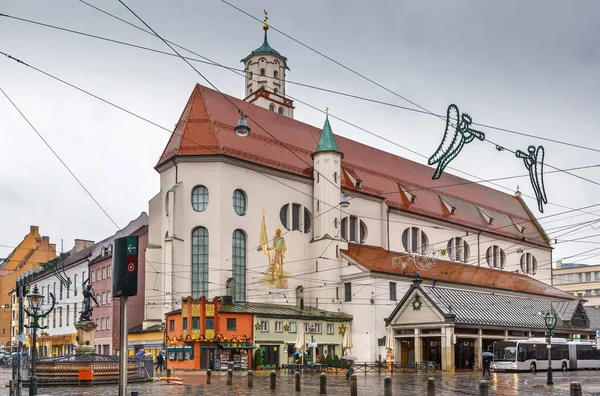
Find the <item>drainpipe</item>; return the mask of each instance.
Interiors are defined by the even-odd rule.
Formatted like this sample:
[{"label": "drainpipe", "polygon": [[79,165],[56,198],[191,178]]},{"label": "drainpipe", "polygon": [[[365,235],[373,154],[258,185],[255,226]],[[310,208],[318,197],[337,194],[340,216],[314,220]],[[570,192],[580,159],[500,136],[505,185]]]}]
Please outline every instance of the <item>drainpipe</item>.
[{"label": "drainpipe", "polygon": [[391,208],[388,206],[386,211],[387,223],[387,249],[388,251],[391,250],[390,247],[390,230],[389,232],[390,225],[389,220],[390,216],[389,216]]},{"label": "drainpipe", "polygon": [[481,231],[479,231],[477,237],[477,241],[478,257],[478,266],[480,266],[480,239]]},{"label": "drainpipe", "polygon": [[175,184],[178,183],[178,165],[175,160],[174,158],[172,161],[174,165],[175,169]]}]

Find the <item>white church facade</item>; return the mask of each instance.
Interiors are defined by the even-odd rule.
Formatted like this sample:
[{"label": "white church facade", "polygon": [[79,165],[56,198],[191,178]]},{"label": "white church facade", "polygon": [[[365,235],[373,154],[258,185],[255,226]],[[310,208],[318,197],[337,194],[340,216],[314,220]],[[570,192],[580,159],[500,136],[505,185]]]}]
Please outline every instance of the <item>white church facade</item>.
[{"label": "white church facade", "polygon": [[[297,304],[353,315],[351,352],[362,361],[375,361],[387,352],[381,341],[397,304],[410,289],[416,276],[428,284],[465,285],[479,290],[494,289],[553,298],[550,284],[552,252],[548,238],[519,194],[511,195],[444,173],[439,180],[432,180],[433,169],[335,134],[327,117],[321,129],[293,120],[293,103],[285,94],[287,59],[269,46],[266,31],[263,45],[243,59],[246,70],[243,101],[196,84],[178,123],[155,169],[161,174],[159,192],[149,202],[149,245],[145,256],[155,270],[145,272],[146,298],[145,327],[161,322],[165,313],[178,308],[183,297],[232,295],[235,301]],[[251,131],[245,137],[235,131],[242,112]],[[451,336],[441,341],[449,346]],[[444,368],[449,369],[453,362],[446,362]]]}]

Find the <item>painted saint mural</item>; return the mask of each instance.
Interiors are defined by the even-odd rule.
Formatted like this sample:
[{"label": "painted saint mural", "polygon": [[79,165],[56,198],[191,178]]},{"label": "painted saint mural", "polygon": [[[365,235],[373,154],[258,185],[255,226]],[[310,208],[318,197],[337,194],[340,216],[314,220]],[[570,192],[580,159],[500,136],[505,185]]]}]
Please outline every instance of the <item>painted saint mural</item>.
[{"label": "painted saint mural", "polygon": [[282,231],[280,226],[275,228],[275,235],[270,241],[267,232],[264,211],[263,209],[263,214],[261,226],[260,238],[259,242],[261,251],[268,257],[268,265],[263,278],[259,281],[263,287],[272,288],[284,289],[288,287],[288,278],[290,273],[284,270],[284,266],[285,254],[287,249],[285,239],[282,235]]}]

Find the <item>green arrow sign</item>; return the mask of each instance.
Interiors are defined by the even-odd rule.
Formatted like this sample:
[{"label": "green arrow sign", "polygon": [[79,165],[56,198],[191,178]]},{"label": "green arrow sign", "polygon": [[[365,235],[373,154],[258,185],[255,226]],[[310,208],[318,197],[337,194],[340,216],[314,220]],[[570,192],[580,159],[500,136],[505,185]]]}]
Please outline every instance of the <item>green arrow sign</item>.
[{"label": "green arrow sign", "polygon": [[138,240],[139,239],[134,236],[128,236],[127,238],[127,242],[126,246],[127,254],[136,254],[138,249]]}]

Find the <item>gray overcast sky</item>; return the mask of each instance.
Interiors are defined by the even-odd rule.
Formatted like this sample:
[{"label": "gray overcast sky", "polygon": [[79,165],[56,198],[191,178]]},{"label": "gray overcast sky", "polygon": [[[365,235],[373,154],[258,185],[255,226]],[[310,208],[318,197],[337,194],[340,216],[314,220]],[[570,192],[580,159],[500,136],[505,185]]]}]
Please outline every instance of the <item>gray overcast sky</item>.
[{"label": "gray overcast sky", "polygon": [[[346,1],[230,1],[262,20],[264,8],[268,10],[271,25],[434,112],[444,114],[450,102],[472,115],[474,121],[600,149],[598,126],[600,122],[600,3],[596,1],[437,1],[433,2],[399,1],[350,2]],[[147,209],[147,201],[159,191],[159,177],[153,168],[169,138],[169,134],[2,56],[0,60],[0,85],[121,227]],[[208,84],[180,59],[0,17],[0,50],[99,95],[172,130],[196,82]],[[0,245],[16,246],[33,223],[59,247],[61,238],[69,250],[75,238],[99,240],[117,231],[4,97],[0,95]],[[127,4],[163,37],[227,66],[241,67],[240,60],[262,43],[262,25],[219,0],[189,1],[127,0]],[[288,94],[394,141],[429,157],[443,136],[444,122],[434,117],[360,101],[287,84]],[[3,0],[0,7],[2,13],[169,51],[161,41],[94,10],[78,0],[31,1],[27,0]],[[405,106],[405,101],[345,70],[271,29],[268,42],[289,59],[288,79]],[[567,210],[554,204],[575,208],[598,203],[600,186],[567,175],[554,173],[545,176],[549,204],[541,215],[534,199],[526,200],[538,218]],[[508,152],[497,152],[491,144],[474,142],[450,165],[485,179],[525,174],[523,163]],[[489,139],[513,150],[544,144],[547,163],[560,168],[600,164],[600,153],[482,128]],[[332,125],[334,132],[423,163],[424,159],[334,119]],[[243,78],[225,70],[198,63],[197,68],[225,93],[243,97]],[[600,207],[595,215],[577,213],[539,220],[547,228],[600,218]],[[598,247],[598,238],[588,238],[585,243],[556,244],[555,259]],[[321,127],[325,115],[297,102],[295,119]],[[118,1],[88,1],[133,23],[140,24]],[[514,192],[518,184],[525,194],[534,195],[527,177],[497,182]],[[570,239],[597,233],[589,225],[576,233],[558,239]],[[566,260],[600,264],[600,258],[587,255]],[[600,183],[598,169],[575,172]],[[12,249],[2,246],[0,258]]]}]

